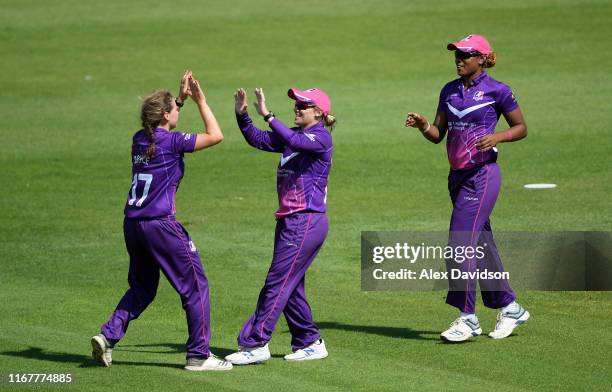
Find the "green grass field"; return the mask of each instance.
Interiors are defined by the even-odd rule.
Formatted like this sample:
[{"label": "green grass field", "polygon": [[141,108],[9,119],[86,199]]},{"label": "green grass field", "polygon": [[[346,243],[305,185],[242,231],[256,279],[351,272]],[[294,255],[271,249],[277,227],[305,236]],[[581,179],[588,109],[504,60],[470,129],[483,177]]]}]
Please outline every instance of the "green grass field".
[{"label": "green grass field", "polygon": [[[473,32],[487,35],[499,57],[491,75],[513,87],[529,126],[529,138],[519,143],[501,145],[499,160],[505,182],[492,219],[496,231],[612,230],[611,119],[609,99],[612,94],[611,2],[579,0],[490,2],[360,0],[295,2],[252,1],[217,2],[79,1],[0,0],[0,91],[2,148],[0,182],[0,372],[74,372],[73,390],[203,390],[207,391],[418,390],[612,390],[611,292],[519,292],[519,299],[533,318],[503,342],[481,337],[463,345],[442,345],[437,336],[457,316],[454,309],[444,304],[444,292],[360,292],[360,232],[368,230],[445,231],[451,208],[446,189],[447,162],[443,145],[428,144],[415,130],[402,127],[407,110],[416,110],[432,118],[441,86],[454,77],[453,55],[445,50],[446,43]],[[286,88],[320,86],[330,94],[339,124],[334,132],[335,154],[328,199],[331,234],[307,276],[308,295],[331,357],[312,363],[284,363],[291,337],[282,318],[270,344],[274,358],[263,365],[236,368],[224,374],[195,374],[183,371],[186,324],[178,296],[164,279],[155,302],[132,326],[114,354],[113,368],[99,368],[90,359],[89,339],[108,317],[127,286],[127,260],[122,231],[123,207],[130,183],[130,139],[138,125],[138,97],[158,87],[177,90],[180,74],[188,67],[199,77],[227,138],[219,147],[186,158],[187,170],[177,198],[178,215],[199,248],[211,286],[212,351],[223,356],[235,349],[237,331],[253,310],[270,261],[274,228],[276,155],[259,152],[247,146],[234,123],[232,93],[236,87],[264,87],[269,107],[289,123],[292,119]],[[190,101],[183,110],[179,130],[199,130],[196,108]],[[523,183],[552,182],[560,185],[554,191],[526,191]],[[494,326],[495,312],[477,305],[485,332]]]}]

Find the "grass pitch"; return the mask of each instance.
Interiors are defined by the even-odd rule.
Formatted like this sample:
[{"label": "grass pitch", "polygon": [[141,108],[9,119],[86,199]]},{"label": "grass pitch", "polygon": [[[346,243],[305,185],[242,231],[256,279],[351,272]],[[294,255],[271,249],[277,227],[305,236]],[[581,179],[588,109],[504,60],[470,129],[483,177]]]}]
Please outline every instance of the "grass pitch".
[{"label": "grass pitch", "polygon": [[[446,43],[472,32],[486,34],[500,57],[490,75],[512,86],[528,122],[530,137],[519,143],[501,145],[499,161],[503,177],[502,191],[492,218],[495,230],[608,230],[612,229],[609,98],[612,94],[611,5],[609,1],[492,2],[414,1],[209,2],[81,1],[0,1],[2,144],[0,252],[0,372],[73,372],[75,390],[311,390],[610,390],[612,295],[608,292],[519,292],[519,299],[533,317],[510,338],[499,342],[483,337],[462,345],[441,345],[437,336],[457,314],[443,302],[444,293],[361,293],[359,283],[359,235],[362,230],[446,230],[451,208],[446,189],[447,163],[443,146],[428,143],[415,131],[402,127],[407,110],[416,110],[432,118],[441,86],[454,77],[453,55],[445,50]],[[199,77],[227,138],[219,147],[186,158],[186,175],[177,198],[178,215],[199,248],[211,285],[212,351],[223,356],[235,348],[238,329],[253,310],[270,261],[274,227],[276,155],[259,152],[245,145],[234,121],[232,91],[238,87],[264,87],[269,106],[282,119],[291,122],[291,103],[285,94],[288,87],[321,87],[330,94],[339,124],[334,132],[335,154],[329,185],[330,237],[307,275],[307,288],[314,314],[328,345],[330,358],[312,363],[285,363],[280,357],[289,351],[289,333],[282,319],[270,344],[274,358],[264,365],[244,367],[222,374],[195,374],[182,371],[186,325],[178,297],[164,280],[152,306],[134,323],[115,353],[112,369],[97,368],[90,359],[89,338],[108,317],[127,286],[127,259],[122,236],[122,209],[130,183],[130,137],[138,127],[138,97],[156,88],[177,89],[179,76],[188,67]],[[182,112],[179,130],[199,130],[198,113],[190,102]],[[560,185],[553,191],[526,191],[523,183],[552,182]],[[493,328],[495,313],[478,305],[484,331]]]}]

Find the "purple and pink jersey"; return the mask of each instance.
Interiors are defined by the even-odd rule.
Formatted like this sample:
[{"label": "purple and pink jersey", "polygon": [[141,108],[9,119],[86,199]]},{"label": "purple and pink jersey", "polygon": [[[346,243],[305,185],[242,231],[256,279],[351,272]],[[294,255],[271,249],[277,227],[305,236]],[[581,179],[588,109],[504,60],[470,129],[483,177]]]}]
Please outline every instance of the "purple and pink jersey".
[{"label": "purple and pink jersey", "polygon": [[331,134],[321,122],[303,130],[299,128],[289,128],[276,118],[269,122],[273,132],[264,131],[255,127],[247,112],[236,115],[239,127],[246,140],[251,146],[265,151],[281,153],[277,174],[277,190],[279,202],[279,208],[274,215],[279,218],[302,211],[326,213],[327,184],[331,166],[333,148]]},{"label": "purple and pink jersey", "polygon": [[144,130],[137,131],[133,137],[132,152],[132,182],[124,212],[126,218],[134,218],[147,219],[173,216],[175,212],[175,196],[184,173],[184,166],[183,157],[185,152],[194,152],[197,134],[193,134],[177,132],[170,132],[162,128],[157,128],[154,135],[155,139],[156,152],[151,160],[147,156],[147,149],[149,145],[149,141]]},{"label": "purple and pink jersey", "polygon": [[481,152],[476,149],[475,144],[482,136],[494,133],[500,115],[514,110],[519,106],[510,88],[506,85],[490,77],[488,73],[484,72],[471,82],[470,86],[466,89],[460,79],[453,80],[445,85],[441,91],[437,111],[446,113],[448,124],[447,153],[449,162],[452,170],[468,169],[482,163],[495,161],[497,152],[493,149]]}]

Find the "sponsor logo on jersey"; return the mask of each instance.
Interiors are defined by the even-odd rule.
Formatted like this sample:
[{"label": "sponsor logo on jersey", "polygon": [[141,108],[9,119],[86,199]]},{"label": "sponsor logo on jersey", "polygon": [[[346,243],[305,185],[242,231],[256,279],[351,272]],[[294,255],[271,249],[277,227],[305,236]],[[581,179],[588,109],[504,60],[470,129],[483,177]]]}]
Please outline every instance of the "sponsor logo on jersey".
[{"label": "sponsor logo on jersey", "polygon": [[484,91],[480,90],[474,94],[473,99],[475,101],[481,101],[483,99],[484,95]]},{"label": "sponsor logo on jersey", "polygon": [[316,137],[316,135],[314,134],[308,133],[304,133],[304,134],[309,140],[314,142]]},{"label": "sponsor logo on jersey", "polygon": [[280,167],[282,167],[289,161],[296,156],[297,156],[301,153],[297,152],[295,152],[290,155],[286,157],[282,156],[281,155],[280,163]]}]

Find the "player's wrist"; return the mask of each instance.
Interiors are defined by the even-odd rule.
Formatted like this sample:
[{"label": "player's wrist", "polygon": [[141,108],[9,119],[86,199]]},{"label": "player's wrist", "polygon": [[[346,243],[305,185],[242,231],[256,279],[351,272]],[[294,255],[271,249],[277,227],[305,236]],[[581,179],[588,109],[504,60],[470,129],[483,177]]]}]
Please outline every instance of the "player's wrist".
[{"label": "player's wrist", "polygon": [[429,132],[431,128],[431,124],[427,121],[426,120],[426,125],[422,127],[419,127],[420,132],[423,134],[425,134]]},{"label": "player's wrist", "polygon": [[272,111],[268,111],[267,114],[265,114],[263,118],[265,122],[269,122],[268,123],[274,118],[275,118],[275,114]]},{"label": "player's wrist", "polygon": [[497,145],[498,144],[506,141],[505,138],[505,132],[498,132],[491,135],[492,139],[493,145]]}]

